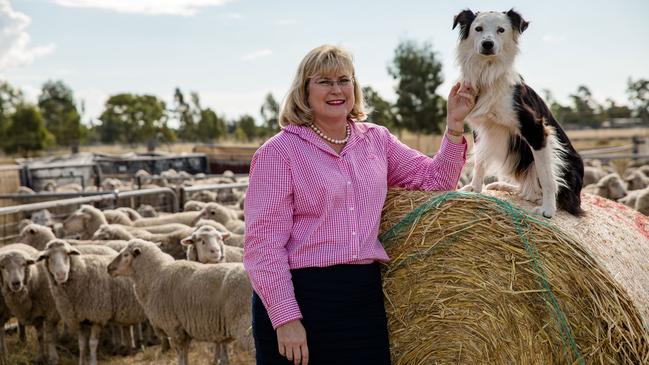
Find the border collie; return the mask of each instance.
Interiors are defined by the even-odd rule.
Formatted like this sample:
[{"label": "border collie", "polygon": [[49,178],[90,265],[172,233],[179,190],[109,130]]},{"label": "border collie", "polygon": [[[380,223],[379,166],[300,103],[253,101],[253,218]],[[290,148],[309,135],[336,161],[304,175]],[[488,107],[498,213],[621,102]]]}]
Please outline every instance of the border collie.
[{"label": "border collie", "polygon": [[582,216],[580,195],[584,171],[583,162],[547,106],[534,90],[527,85],[513,67],[514,60],[519,51],[518,40],[529,24],[516,11],[474,13],[470,10],[464,10],[454,17],[453,30],[459,23],[460,31],[457,52],[457,62],[461,69],[461,80],[477,90],[478,94],[475,106],[466,119],[473,132],[474,140],[474,162],[472,182],[461,190],[481,192],[485,173],[492,172],[504,178],[506,182],[497,182],[487,185],[486,189],[517,191],[522,198],[540,204],[532,212],[550,218],[554,216],[558,207],[576,216]]}]

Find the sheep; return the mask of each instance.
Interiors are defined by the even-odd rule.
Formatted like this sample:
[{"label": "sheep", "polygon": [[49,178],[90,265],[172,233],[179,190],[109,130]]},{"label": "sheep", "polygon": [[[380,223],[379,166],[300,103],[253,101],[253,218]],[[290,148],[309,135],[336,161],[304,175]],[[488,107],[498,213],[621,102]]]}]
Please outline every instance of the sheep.
[{"label": "sheep", "polygon": [[142,215],[132,208],[128,207],[119,207],[115,210],[123,212],[127,214],[131,221],[135,221],[141,219]]},{"label": "sheep", "polygon": [[230,232],[221,232],[214,228],[208,225],[204,225],[196,230],[189,236],[181,240],[181,244],[187,248],[187,260],[205,263],[242,262],[243,256],[243,249],[238,247],[226,246],[223,241],[230,236]]},{"label": "sheep", "polygon": [[214,228],[220,232],[228,232],[230,236],[224,239],[224,243],[229,246],[231,246],[243,248],[244,242],[244,235],[238,234],[233,233],[227,230],[222,224],[211,220],[201,219],[194,225],[196,229],[204,226],[210,226]]},{"label": "sheep", "polygon": [[156,210],[152,206],[147,204],[143,204],[138,207],[137,212],[142,216],[139,218],[153,218],[158,216],[158,214]]},{"label": "sheep", "polygon": [[181,240],[189,236],[193,233],[193,229],[191,228],[184,229],[169,233],[163,234],[154,234],[144,231],[128,231],[122,227],[111,225],[103,225],[96,233],[96,238],[127,240],[138,238],[153,242],[159,243],[162,249],[176,259],[186,259],[186,252],[184,248],[181,244]]},{"label": "sheep", "polygon": [[191,226],[193,222],[199,214],[198,212],[183,212],[179,213],[171,214],[165,216],[153,218],[145,218],[135,221],[133,225],[136,227],[141,227],[159,225],[167,224],[172,223],[179,223]]},{"label": "sheep", "polygon": [[646,215],[649,215],[649,187],[638,190],[633,190],[628,192],[627,196],[619,200],[619,202]]},{"label": "sheep", "polygon": [[621,178],[618,174],[615,173],[607,175],[603,178],[596,184],[591,184],[586,186],[581,190],[584,192],[594,194],[613,200],[617,200],[623,198],[627,193]]},{"label": "sheep", "polygon": [[0,264],[1,292],[6,306],[17,319],[22,323],[35,326],[38,335],[39,349],[39,355],[36,362],[41,362],[47,358],[49,364],[57,364],[59,359],[56,349],[57,325],[60,320],[60,316],[55,306],[54,300],[48,286],[47,276],[44,265],[37,265],[35,261],[40,252],[33,247],[22,244],[10,244],[0,249]]},{"label": "sheep", "polygon": [[136,239],[130,241],[128,245],[108,266],[108,272],[113,276],[126,276],[132,280],[139,300],[154,328],[160,328],[175,344],[178,365],[187,365],[188,348],[191,340],[215,342],[215,359],[219,358],[220,364],[228,364],[228,357],[225,345],[235,340],[247,350],[252,351],[252,341],[250,332],[252,287],[242,263],[225,263],[217,265],[208,265],[182,260],[177,262],[170,256],[162,252],[156,244],[142,240]]},{"label": "sheep", "polygon": [[[90,349],[90,365],[97,365],[97,347],[102,327],[109,323],[120,325],[136,325],[146,320],[144,311],[137,301],[133,286],[127,279],[110,277],[107,273],[107,266],[117,254],[109,256],[91,255],[81,255],[77,248],[62,240],[56,239],[48,243],[37,260],[44,261],[50,289],[57,309],[63,320],[70,328],[79,332],[79,365],[86,364],[86,344]],[[85,323],[90,323],[90,339],[88,342],[88,332]]]},{"label": "sheep", "polygon": [[641,170],[637,169],[627,175],[624,180],[627,184],[627,190],[631,191],[634,190],[639,190],[649,186],[649,178]]},{"label": "sheep", "polygon": [[82,205],[79,209],[71,214],[63,223],[66,233],[71,234],[75,234],[80,233],[81,235],[80,239],[90,239],[94,233],[102,224],[106,224],[108,223],[105,217],[101,211],[94,207],[89,205]]},{"label": "sheep", "polygon": [[[48,242],[57,238],[49,227],[47,227],[35,224],[29,224],[21,230],[18,241],[35,248],[38,250],[43,250]],[[125,248],[126,241],[120,241],[116,240],[108,241],[94,241],[68,240],[69,243],[76,246],[87,245],[99,245],[107,247],[114,250],[116,252],[120,251],[124,246]]]},{"label": "sheep", "polygon": [[190,201],[194,201],[206,203],[211,202],[215,202],[218,195],[214,192],[206,190],[202,190],[192,194],[190,197]]},{"label": "sheep", "polygon": [[195,200],[189,200],[184,204],[183,211],[199,211],[203,209],[206,203],[201,201]]},{"label": "sheep", "polygon": [[127,213],[119,210],[104,210],[102,212],[108,224],[119,224],[123,225],[132,226],[133,222]]},{"label": "sheep", "polygon": [[237,218],[237,213],[226,207],[220,204],[212,202],[213,203],[207,203],[195,219],[192,225],[193,225],[201,219],[208,219],[216,221],[223,224],[228,230],[234,233],[244,234],[245,224]]},{"label": "sheep", "polygon": [[28,195],[35,194],[34,190],[31,189],[31,188],[24,186],[20,186],[17,191],[17,195],[18,194]]},{"label": "sheep", "polygon": [[584,174],[583,179],[582,186],[590,185],[591,184],[595,184],[600,181],[603,177],[607,175],[605,171],[598,167],[586,166],[584,169]]}]

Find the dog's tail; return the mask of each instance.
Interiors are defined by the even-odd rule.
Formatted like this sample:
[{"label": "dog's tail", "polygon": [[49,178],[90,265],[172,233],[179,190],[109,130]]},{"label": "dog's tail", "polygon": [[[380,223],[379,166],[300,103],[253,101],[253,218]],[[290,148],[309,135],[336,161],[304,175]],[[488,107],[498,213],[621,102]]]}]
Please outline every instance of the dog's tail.
[{"label": "dog's tail", "polygon": [[574,191],[569,188],[561,186],[558,193],[557,199],[557,203],[560,209],[564,210],[573,215],[577,217],[582,217],[585,215],[585,211],[581,207],[581,199],[580,195],[581,187],[577,187],[579,188]]}]

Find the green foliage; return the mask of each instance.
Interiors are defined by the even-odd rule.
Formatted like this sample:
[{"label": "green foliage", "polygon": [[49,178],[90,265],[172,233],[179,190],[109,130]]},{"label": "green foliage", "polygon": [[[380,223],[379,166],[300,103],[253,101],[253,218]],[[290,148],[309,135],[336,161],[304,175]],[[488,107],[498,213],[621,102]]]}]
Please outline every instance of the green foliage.
[{"label": "green foliage", "polygon": [[258,136],[258,128],[255,124],[255,121],[253,117],[249,115],[242,115],[235,123],[235,139],[242,141],[250,141]]},{"label": "green foliage", "polygon": [[443,127],[446,110],[446,101],[436,93],[437,88],[443,83],[442,64],[433,50],[431,44],[426,42],[420,46],[415,41],[407,40],[400,43],[396,49],[392,63],[388,68],[389,73],[398,83],[396,91],[398,97],[395,105],[399,124],[409,130],[418,133],[440,133]]},{"label": "green foliage", "polygon": [[75,104],[72,90],[61,81],[48,81],[42,87],[41,94],[38,99],[38,105],[46,127],[54,136],[58,145],[63,146],[78,146],[82,135],[82,128],[80,115]]},{"label": "green foliage", "polygon": [[370,112],[369,115],[369,121],[376,124],[384,126],[391,130],[394,134],[398,129],[398,121],[393,109],[395,107],[381,97],[376,90],[369,86],[363,87],[363,93],[365,100]]},{"label": "green foliage", "polygon": [[15,89],[8,83],[0,81],[0,147],[4,146],[6,131],[10,124],[10,116],[16,111],[16,107],[23,102],[23,96],[20,90]]},{"label": "green foliage", "polygon": [[649,80],[644,79],[640,79],[633,81],[630,77],[627,82],[627,92],[633,111],[634,116],[642,119],[643,122],[649,122]]},{"label": "green foliage", "polygon": [[260,109],[260,113],[262,117],[264,129],[262,135],[266,137],[269,137],[277,133],[280,129],[278,120],[279,118],[279,113],[280,109],[279,105],[271,93],[268,93],[265,98],[264,102]]},{"label": "green foliage", "polygon": [[10,117],[9,125],[6,131],[6,138],[2,148],[7,153],[18,153],[26,157],[32,152],[39,151],[50,145],[54,142],[54,136],[46,130],[44,121],[37,107],[33,105],[23,103],[16,106],[15,111]]},{"label": "green foliage", "polygon": [[103,143],[113,143],[118,142],[131,144],[147,142],[150,146],[157,141],[168,142],[175,140],[175,133],[167,126],[167,115],[164,102],[151,95],[136,95],[125,93],[111,96],[106,103],[104,111],[99,118],[102,123],[97,129],[100,139]]},{"label": "green foliage", "polygon": [[226,135],[226,122],[224,118],[219,116],[212,109],[208,108],[201,110],[201,113],[197,128],[199,132],[197,138],[199,141],[208,142],[221,138]]}]

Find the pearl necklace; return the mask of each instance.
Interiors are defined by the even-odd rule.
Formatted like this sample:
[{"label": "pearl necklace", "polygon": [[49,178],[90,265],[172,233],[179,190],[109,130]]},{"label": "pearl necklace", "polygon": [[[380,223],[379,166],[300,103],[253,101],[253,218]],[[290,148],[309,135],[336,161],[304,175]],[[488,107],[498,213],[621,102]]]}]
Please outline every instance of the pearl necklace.
[{"label": "pearl necklace", "polygon": [[346,124],[346,135],[344,139],[339,139],[341,140],[331,138],[325,135],[316,125],[312,123],[308,125],[312,130],[322,138],[327,141],[333,144],[337,144],[341,145],[345,144],[349,140],[351,133],[350,128],[348,124]]}]

